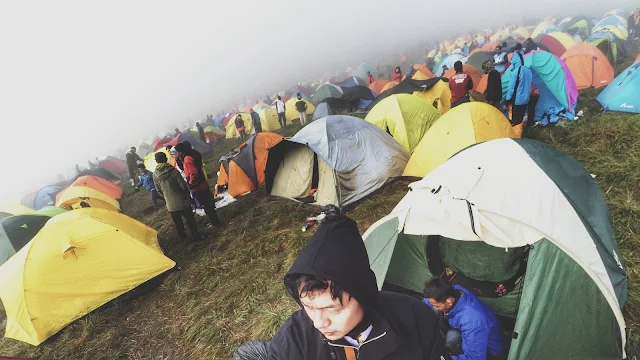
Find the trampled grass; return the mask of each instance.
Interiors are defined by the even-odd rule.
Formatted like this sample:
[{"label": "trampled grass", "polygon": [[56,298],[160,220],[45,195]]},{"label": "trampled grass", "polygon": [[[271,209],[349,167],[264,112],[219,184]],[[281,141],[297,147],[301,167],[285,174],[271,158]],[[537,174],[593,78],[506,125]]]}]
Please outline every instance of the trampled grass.
[{"label": "trampled grass", "polygon": [[[121,203],[123,212],[158,230],[161,245],[167,255],[178,263],[178,268],[165,276],[160,285],[129,299],[117,299],[73,323],[37,348],[6,338],[0,339],[0,355],[54,359],[229,359],[237,346],[248,339],[268,339],[297,306],[284,295],[282,277],[312,232],[301,233],[306,217],[316,215],[317,210],[292,202],[267,200],[263,189],[239,198],[236,202],[218,211],[221,217],[228,225],[209,234],[209,241],[203,245],[193,248],[178,240],[167,210],[154,211],[147,193],[143,191],[135,193],[128,187]],[[553,145],[575,157],[593,174],[604,192],[629,277],[629,296],[624,312],[631,340],[640,341],[640,130],[640,116],[615,113],[601,114],[594,99],[598,91],[588,90],[581,93],[578,110],[584,110],[584,115],[580,120],[561,126],[534,129],[530,137]],[[407,192],[408,179],[394,182],[356,206],[348,215],[356,220],[362,233],[377,220],[386,215]],[[225,141],[216,145],[216,151],[205,159],[207,171],[214,179],[218,166],[217,159],[240,142]],[[283,131],[284,136],[292,136],[300,126],[290,126]],[[206,221],[200,217],[199,224],[203,229]]]}]

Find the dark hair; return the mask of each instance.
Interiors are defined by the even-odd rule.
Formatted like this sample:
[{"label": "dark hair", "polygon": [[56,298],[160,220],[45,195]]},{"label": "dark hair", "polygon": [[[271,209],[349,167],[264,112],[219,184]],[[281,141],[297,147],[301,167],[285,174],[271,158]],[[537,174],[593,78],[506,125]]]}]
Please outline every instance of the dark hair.
[{"label": "dark hair", "polygon": [[435,277],[428,281],[425,285],[423,293],[423,296],[428,299],[433,299],[441,303],[445,302],[448,298],[452,297],[457,299],[459,295],[450,283],[443,279],[438,277]]},{"label": "dark hair", "polygon": [[456,61],[454,64],[455,71],[458,72],[462,72],[463,70],[463,65],[461,61]]},{"label": "dark hair", "polygon": [[299,91],[296,95],[297,97],[301,97],[301,93]]},{"label": "dark hair", "polygon": [[501,45],[497,45],[496,48],[496,49],[500,48],[498,49],[502,50],[502,46]]},{"label": "dark hair", "polygon": [[166,163],[167,161],[167,157],[165,153],[163,152],[156,152],[154,156],[156,162],[159,163]]},{"label": "dark hair", "polygon": [[342,298],[344,290],[341,286],[332,281],[330,282],[327,280],[313,275],[299,274],[292,274],[285,276],[284,281],[285,287],[289,296],[301,306],[302,304],[300,299],[310,293],[325,291],[329,287],[332,299],[338,299],[342,305]]},{"label": "dark hair", "polygon": [[515,50],[517,51],[522,50],[522,45],[521,43],[517,43],[515,46]]},{"label": "dark hair", "polygon": [[141,163],[137,165],[137,168],[140,169],[146,169],[146,166],[142,163]]},{"label": "dark hair", "polygon": [[183,141],[182,143],[175,144],[174,148],[175,148],[177,152],[186,153],[188,152],[189,148]]},{"label": "dark hair", "polygon": [[502,47],[502,48],[506,48],[507,46],[507,42],[506,41],[501,43]]}]

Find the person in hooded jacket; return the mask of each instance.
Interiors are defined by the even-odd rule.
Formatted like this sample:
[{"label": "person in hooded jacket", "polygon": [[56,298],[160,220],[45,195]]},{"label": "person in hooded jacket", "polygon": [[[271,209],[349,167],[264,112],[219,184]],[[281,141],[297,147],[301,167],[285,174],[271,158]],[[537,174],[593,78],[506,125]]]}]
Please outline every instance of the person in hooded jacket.
[{"label": "person in hooded jacket", "polygon": [[263,131],[260,116],[257,112],[256,113],[252,107],[250,111],[253,127],[255,129],[255,133],[257,134]]},{"label": "person in hooded jacket", "polygon": [[375,275],[369,266],[368,256],[356,222],[340,214],[336,207],[332,207],[316,232],[299,254],[283,280],[289,295],[301,306],[278,331],[269,344],[267,360],[349,360],[353,359],[368,360],[416,360],[435,359],[442,360],[450,358],[440,334],[437,315],[417,299],[403,294],[379,291]]},{"label": "person in hooded jacket", "polygon": [[523,55],[519,52],[515,52],[511,60],[511,66],[505,76],[508,76],[509,82],[508,90],[505,99],[505,105],[512,105],[512,113],[511,124],[515,126],[521,124],[524,118],[530,98],[531,89],[533,77],[531,70],[527,67],[523,65],[524,61]]},{"label": "person in hooded jacket", "polygon": [[159,195],[163,197],[165,201],[166,207],[174,223],[177,232],[180,238],[185,239],[187,238],[182,220],[184,218],[186,222],[192,241],[198,241],[204,239],[198,230],[194,215],[191,209],[191,200],[188,186],[183,178],[177,169],[169,164],[165,152],[157,152],[154,156],[158,166],[153,174],[153,180],[154,186]]}]

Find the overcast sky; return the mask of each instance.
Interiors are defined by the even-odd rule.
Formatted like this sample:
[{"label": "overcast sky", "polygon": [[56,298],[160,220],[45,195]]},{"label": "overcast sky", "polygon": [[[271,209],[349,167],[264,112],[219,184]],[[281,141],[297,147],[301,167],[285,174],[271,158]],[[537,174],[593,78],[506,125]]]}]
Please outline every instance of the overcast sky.
[{"label": "overcast sky", "polygon": [[572,14],[601,13],[617,6],[632,10],[633,1],[600,2],[591,6],[580,0],[550,0],[528,1],[501,0],[480,2],[464,0],[440,3],[416,0],[335,0],[313,1],[291,0],[179,1],[49,1],[5,0],[0,3],[0,97],[0,126],[5,152],[0,197],[42,184],[42,180],[76,164],[86,165],[87,160],[112,153],[115,149],[138,144],[139,140],[163,133],[186,121],[194,122],[208,113],[220,110],[232,103],[292,85],[328,70],[337,70],[380,56],[399,56],[411,46],[450,34],[522,21],[523,17]]}]

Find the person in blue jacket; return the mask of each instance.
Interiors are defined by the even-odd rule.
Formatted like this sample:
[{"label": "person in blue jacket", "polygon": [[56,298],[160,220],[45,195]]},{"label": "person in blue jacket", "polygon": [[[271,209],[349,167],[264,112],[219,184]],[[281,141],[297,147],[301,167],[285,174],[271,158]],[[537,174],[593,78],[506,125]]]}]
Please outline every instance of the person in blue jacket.
[{"label": "person in blue jacket", "polygon": [[158,200],[164,201],[164,198],[160,195],[158,193],[155,186],[153,179],[153,173],[147,170],[145,164],[138,164],[137,166],[140,172],[140,179],[139,183],[135,187],[135,191],[137,191],[144,186],[146,190],[150,192],[151,198],[154,208],[154,210],[158,210]]},{"label": "person in blue jacket", "polygon": [[506,76],[508,76],[509,82],[508,90],[505,99],[505,106],[512,105],[512,111],[511,124],[515,126],[520,124],[523,120],[529,104],[533,75],[530,69],[524,65],[524,58],[521,52],[515,51],[511,60],[511,67],[506,71]]},{"label": "person in blue jacket", "polygon": [[452,355],[452,360],[473,360],[498,359],[507,355],[506,343],[499,320],[489,307],[468,290],[458,285],[452,285],[444,279],[436,277],[426,283],[423,294],[424,298],[423,302],[428,305],[441,315],[441,328],[446,331],[445,342]]}]

